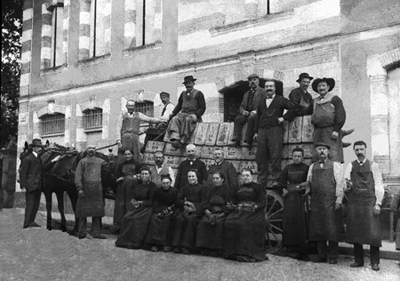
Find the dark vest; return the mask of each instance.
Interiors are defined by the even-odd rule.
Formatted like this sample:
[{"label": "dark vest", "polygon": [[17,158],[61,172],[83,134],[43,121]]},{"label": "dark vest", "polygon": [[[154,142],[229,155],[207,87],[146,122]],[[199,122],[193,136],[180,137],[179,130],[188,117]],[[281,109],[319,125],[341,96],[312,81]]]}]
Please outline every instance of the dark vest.
[{"label": "dark vest", "polygon": [[184,91],[181,93],[182,97],[182,107],[181,112],[184,113],[191,114],[195,114],[199,106],[197,99],[197,94],[198,96],[199,91],[195,89],[193,89],[188,95],[186,91]]}]

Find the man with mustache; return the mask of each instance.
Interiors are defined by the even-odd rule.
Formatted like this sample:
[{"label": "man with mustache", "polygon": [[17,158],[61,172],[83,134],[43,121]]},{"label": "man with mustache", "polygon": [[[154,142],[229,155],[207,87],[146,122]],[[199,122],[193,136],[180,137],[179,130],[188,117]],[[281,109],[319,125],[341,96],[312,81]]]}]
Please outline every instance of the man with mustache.
[{"label": "man with mustache", "polygon": [[[283,121],[291,121],[296,117],[297,106],[292,102],[280,95],[276,95],[276,88],[275,81],[271,79],[265,82],[266,95],[262,97],[258,105],[257,110],[254,129],[254,140],[258,140],[256,157],[256,161],[258,166],[258,182],[265,187],[267,184],[268,164],[270,161],[272,173],[272,186],[279,186],[278,179],[280,175],[284,132],[285,131],[282,125]],[[288,111],[283,115],[285,108]]]},{"label": "man with mustache", "polygon": [[163,176],[165,176],[169,175],[169,176],[171,180],[171,184],[172,186],[175,182],[175,178],[174,173],[172,169],[168,164],[164,163],[164,155],[162,151],[157,151],[154,155],[155,166],[150,167],[151,177],[151,181],[156,184],[156,187],[161,187],[161,181]]},{"label": "man with mustache", "polygon": [[240,145],[240,143],[243,125],[247,122],[247,126],[248,125],[244,142],[248,143],[250,150],[252,145],[254,130],[254,125],[256,117],[257,107],[261,99],[265,94],[265,90],[259,87],[259,76],[256,74],[251,74],[248,78],[250,90],[245,93],[241,104],[239,110],[240,115],[236,116],[234,123],[234,132],[232,137],[232,141],[236,147]]},{"label": "man with mustache", "polygon": [[[293,102],[298,105],[298,116],[312,115],[313,111],[313,98],[311,94],[307,90],[313,77],[306,73],[301,73],[296,81],[299,83],[299,87],[292,90],[289,95],[289,99]],[[347,135],[350,135],[355,129],[351,129],[349,130],[341,130],[341,134],[342,138]],[[351,145],[351,143],[343,143],[343,148],[347,147]]]},{"label": "man with mustache", "polygon": [[95,145],[89,144],[87,147],[87,157],[80,160],[77,166],[75,176],[75,183],[78,193],[78,198],[75,217],[79,219],[78,226],[78,238],[83,240],[86,236],[87,228],[87,217],[92,217],[92,237],[99,239],[106,239],[106,237],[100,234],[101,217],[105,216],[103,197],[101,178],[102,171],[106,163],[105,161],[99,158],[95,157],[95,153],[96,149]]},{"label": "man with mustache", "polygon": [[[313,104],[312,124],[314,125],[313,139],[314,145],[319,142],[323,142],[331,146],[330,153],[331,160],[343,163],[344,162],[343,153],[342,134],[341,130],[344,125],[346,118],[346,113],[341,99],[337,96],[330,93],[334,88],[336,81],[332,78],[322,78],[318,78],[311,84],[314,91],[319,93],[319,97],[315,98]],[[315,162],[318,157],[314,152],[313,159]]]},{"label": "man with mustache", "polygon": [[366,143],[363,141],[356,141],[353,146],[357,159],[347,165],[344,175],[346,182],[345,191],[348,199],[346,207],[347,213],[346,243],[354,244],[354,250],[355,262],[349,266],[354,267],[363,267],[364,263],[363,248],[363,244],[370,245],[370,257],[372,269],[376,271],[379,270],[379,247],[381,247],[381,242],[379,220],[379,216],[381,208],[381,204],[384,196],[384,190],[381,172],[377,163],[371,161],[366,158]]},{"label": "man with mustache", "polygon": [[195,81],[198,79],[194,79],[193,76],[186,76],[183,83],[187,90],[182,92],[179,98],[178,103],[174,109],[171,115],[171,120],[167,129],[169,133],[170,139],[174,148],[182,148],[183,144],[187,143],[196,127],[198,122],[202,122],[202,116],[206,109],[206,105],[204,96],[202,92],[194,89]]},{"label": "man with mustache", "polygon": [[[343,187],[342,167],[340,163],[332,161],[328,158],[330,147],[327,143],[319,142],[315,144],[315,149],[318,156],[318,161],[311,164],[308,172],[307,179],[310,189],[306,192],[311,194],[310,208],[309,235],[309,241],[316,241],[318,255],[314,262],[324,262],[328,261],[331,264],[336,264],[338,257],[338,242],[343,241],[344,237],[344,231],[343,218],[341,206],[344,194]],[[327,240],[329,245],[327,247]]]},{"label": "man with mustache", "polygon": [[232,163],[224,159],[224,153],[222,149],[222,148],[219,148],[215,149],[213,154],[215,162],[215,164],[211,165],[208,170],[207,186],[211,186],[213,183],[213,176],[216,172],[220,172],[224,175],[225,181],[225,182],[231,190],[232,191],[236,190],[238,186],[238,177],[237,172],[235,168]]},{"label": "man with mustache", "polygon": [[193,144],[187,144],[186,150],[189,158],[181,162],[179,166],[174,187],[179,191],[182,187],[188,184],[188,172],[192,170],[196,170],[199,184],[203,184],[207,177],[207,172],[205,163],[197,157],[197,147]]},{"label": "man with mustache", "polygon": [[157,124],[157,129],[162,130],[166,130],[168,122],[172,113],[174,109],[174,103],[173,105],[170,101],[170,94],[166,92],[161,92],[160,94],[160,98],[163,104],[163,107],[161,111],[160,122],[161,123]]}]

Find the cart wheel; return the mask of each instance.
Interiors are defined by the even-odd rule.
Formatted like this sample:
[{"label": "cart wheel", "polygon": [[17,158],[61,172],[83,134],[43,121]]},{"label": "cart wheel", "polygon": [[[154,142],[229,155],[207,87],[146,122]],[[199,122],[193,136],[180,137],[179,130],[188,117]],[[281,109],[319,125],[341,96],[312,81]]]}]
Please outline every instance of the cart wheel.
[{"label": "cart wheel", "polygon": [[266,211],[265,215],[266,223],[266,249],[268,253],[274,253],[282,248],[283,230],[283,200],[280,194],[273,190],[266,190]]}]

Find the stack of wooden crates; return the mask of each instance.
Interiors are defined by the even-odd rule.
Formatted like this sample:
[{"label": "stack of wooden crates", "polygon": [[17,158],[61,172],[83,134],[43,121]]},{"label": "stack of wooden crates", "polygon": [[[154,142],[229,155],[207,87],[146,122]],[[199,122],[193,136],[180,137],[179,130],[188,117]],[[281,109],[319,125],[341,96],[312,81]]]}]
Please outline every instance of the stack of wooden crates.
[{"label": "stack of wooden crates", "polygon": [[[203,122],[198,124],[190,142],[196,145],[200,159],[206,164],[207,168],[214,163],[213,156],[213,152],[217,147],[222,149],[225,153],[225,159],[231,162],[235,167],[238,173],[244,168],[250,168],[253,172],[256,181],[258,171],[256,161],[257,143],[253,143],[253,148],[250,150],[243,141],[243,137],[241,141],[241,147],[234,147],[232,142],[230,141],[232,137],[234,124],[232,122],[218,123],[207,123]],[[286,122],[282,123],[285,129],[284,140],[284,145],[282,153],[282,168],[291,163],[291,153],[293,148],[298,147],[302,147],[305,152],[305,163],[310,165],[313,148],[312,140],[313,130],[313,126],[311,123],[311,116],[300,116],[295,118],[291,123]],[[143,158],[143,164],[148,165],[154,165],[154,153],[157,151],[163,151],[165,156],[165,161],[174,171],[176,175],[180,162],[186,159],[186,150],[173,148],[169,140],[167,133],[163,141],[148,141]],[[243,128],[243,136],[247,126]],[[271,180],[271,173],[267,179]]]}]

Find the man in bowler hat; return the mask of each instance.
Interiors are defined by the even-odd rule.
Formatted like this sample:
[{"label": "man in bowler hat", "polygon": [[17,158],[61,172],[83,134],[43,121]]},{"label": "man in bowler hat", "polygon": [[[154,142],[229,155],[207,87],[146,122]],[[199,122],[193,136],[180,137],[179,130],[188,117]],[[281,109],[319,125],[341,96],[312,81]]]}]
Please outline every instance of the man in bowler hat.
[{"label": "man in bowler hat", "polygon": [[41,162],[40,156],[43,146],[40,139],[34,139],[31,145],[32,149],[32,153],[23,158],[20,170],[20,185],[21,189],[26,189],[25,197],[26,199],[25,215],[24,219],[23,228],[36,227],[41,227],[35,222],[35,218],[39,207],[41,194],[43,190],[44,186],[44,171],[50,166],[58,160],[60,156],[55,157],[52,161],[45,165]]},{"label": "man in bowler hat", "polygon": [[169,133],[170,139],[174,148],[181,148],[183,144],[187,143],[196,127],[197,123],[202,121],[202,116],[206,109],[205,99],[203,94],[201,91],[194,89],[196,79],[192,76],[186,76],[183,83],[187,90],[182,92],[178,100],[178,103],[174,109],[171,116],[171,120],[167,129]]}]

